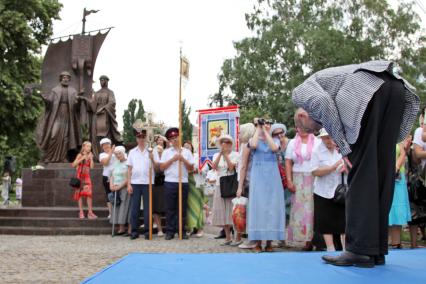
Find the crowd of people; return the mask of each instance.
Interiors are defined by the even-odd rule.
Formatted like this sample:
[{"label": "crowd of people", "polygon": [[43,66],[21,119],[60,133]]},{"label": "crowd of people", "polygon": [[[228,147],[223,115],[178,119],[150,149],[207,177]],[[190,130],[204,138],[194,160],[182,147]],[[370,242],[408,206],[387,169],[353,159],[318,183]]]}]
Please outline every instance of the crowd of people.
[{"label": "crowd of people", "polygon": [[[179,161],[181,161],[182,180],[183,238],[203,236],[203,228],[207,222],[221,228],[224,240],[220,245],[271,252],[277,247],[294,246],[306,251],[316,248],[331,251],[345,248],[345,205],[334,201],[336,187],[347,183],[347,176],[344,170],[344,162],[336,144],[326,130],[322,129],[316,136],[305,131],[298,123],[296,111],[295,120],[296,135],[291,140],[287,135],[287,126],[267,119],[256,119],[254,123],[247,123],[240,126],[239,141],[239,152],[235,151],[235,140],[229,135],[223,135],[218,139],[219,151],[213,157],[211,164],[198,171],[198,161],[191,141],[185,141],[181,149],[178,148],[179,129],[171,128],[163,136],[157,135],[154,149],[147,149],[146,131],[142,129],[135,131],[137,144],[127,155],[124,146],[114,146],[108,138],[101,139],[100,144],[103,151],[100,155],[100,161],[103,166],[103,181],[110,222],[117,225],[115,235],[129,236],[131,240],[138,238],[141,226],[145,239],[148,239],[149,201],[149,177],[153,186],[153,223],[156,227],[158,237],[165,236],[166,240],[173,239],[179,231],[178,208]],[[409,200],[410,184],[417,175],[418,164],[426,164],[426,144],[423,140],[423,114],[420,118],[421,126],[415,131],[413,143],[410,137],[396,145],[395,188],[393,201],[389,216],[389,245],[393,248],[401,248],[401,228],[408,225],[411,235],[411,248],[417,247],[417,236],[419,225],[423,233],[426,220],[425,210]],[[89,170],[94,166],[90,142],[85,142],[73,165],[82,183],[82,189],[76,190],[74,197],[80,208],[79,218],[85,218],[82,199],[86,197],[88,210],[87,219],[97,219],[91,208],[92,187]],[[248,197],[246,230],[242,232],[234,230],[233,211],[233,198]],[[221,197],[220,177],[237,175],[238,187],[233,197]],[[142,199],[143,203],[144,225],[139,224]],[[314,243],[315,236],[323,239],[325,246],[321,246],[321,241]],[[166,217],[166,226],[163,231],[161,215]],[[247,241],[243,243],[243,237],[247,237]]]}]

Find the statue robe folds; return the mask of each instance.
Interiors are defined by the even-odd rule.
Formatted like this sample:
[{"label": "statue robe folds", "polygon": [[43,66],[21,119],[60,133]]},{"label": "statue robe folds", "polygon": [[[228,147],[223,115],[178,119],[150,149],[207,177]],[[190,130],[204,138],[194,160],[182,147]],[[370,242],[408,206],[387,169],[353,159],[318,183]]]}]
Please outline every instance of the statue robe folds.
[{"label": "statue robe folds", "polygon": [[76,150],[82,144],[78,116],[78,112],[77,91],[72,87],[65,87],[58,85],[52,89],[51,93],[42,95],[46,106],[44,115],[38,125],[36,135],[37,144],[43,153],[42,161],[47,163],[56,162],[67,162],[67,155],[69,150]]},{"label": "statue robe folds", "polygon": [[103,88],[95,93],[90,104],[93,115],[91,121],[91,126],[92,148],[93,150],[93,145],[97,145],[95,150],[94,148],[95,156],[98,156],[100,149],[99,143],[100,139],[106,137],[110,138],[113,144],[121,143],[122,141],[121,135],[118,129],[118,125],[116,119],[116,114],[115,107],[116,103],[115,98],[113,91],[108,88]]}]

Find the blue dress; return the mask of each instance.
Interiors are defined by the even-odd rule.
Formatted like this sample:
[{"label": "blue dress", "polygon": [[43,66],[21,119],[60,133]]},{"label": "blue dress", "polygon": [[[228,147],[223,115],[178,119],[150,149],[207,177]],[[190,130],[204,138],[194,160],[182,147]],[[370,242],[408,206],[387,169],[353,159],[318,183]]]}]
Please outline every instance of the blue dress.
[{"label": "blue dress", "polygon": [[272,152],[268,145],[264,141],[259,140],[257,148],[254,152],[253,156],[252,165],[250,176],[250,193],[248,211],[248,234],[249,240],[284,240],[285,232],[285,204],[283,188],[278,168],[276,154]]},{"label": "blue dress", "polygon": [[[400,178],[395,180],[395,185],[393,199],[391,208],[389,214],[389,226],[396,225],[406,225],[411,219],[411,214],[408,195],[407,184],[405,174],[405,167],[401,167],[400,172]],[[398,159],[400,152],[399,145],[397,145],[396,150],[396,158]]]}]

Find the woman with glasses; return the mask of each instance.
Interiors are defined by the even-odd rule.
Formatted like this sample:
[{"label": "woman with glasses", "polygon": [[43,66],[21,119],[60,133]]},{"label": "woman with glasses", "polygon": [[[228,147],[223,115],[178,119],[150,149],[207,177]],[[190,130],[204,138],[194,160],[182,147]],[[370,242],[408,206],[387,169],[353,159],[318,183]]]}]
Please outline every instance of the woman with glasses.
[{"label": "woman with glasses", "polygon": [[239,154],[233,150],[234,139],[229,135],[223,135],[218,138],[218,140],[220,151],[213,156],[213,167],[217,172],[218,176],[217,181],[218,190],[215,190],[213,201],[213,208],[212,225],[224,228],[226,239],[222,245],[237,245],[241,244],[241,239],[236,239],[234,243],[232,242],[231,233],[231,227],[233,226],[232,213],[233,206],[232,202],[232,198],[221,198],[221,190],[219,189],[220,183],[220,178],[227,175],[231,175],[235,174],[237,163],[239,159]]},{"label": "woman with glasses", "polygon": [[[280,167],[280,171],[285,171],[285,155],[289,141],[289,140],[286,136],[287,131],[287,127],[283,124],[279,123],[274,123],[271,127],[270,131],[275,142],[280,145],[280,149],[277,153],[277,158],[278,166]],[[288,223],[290,214],[290,209],[291,201],[290,203],[292,193],[284,188],[285,206],[285,210],[286,224]],[[280,247],[286,247],[285,241],[280,241],[277,246]]]}]

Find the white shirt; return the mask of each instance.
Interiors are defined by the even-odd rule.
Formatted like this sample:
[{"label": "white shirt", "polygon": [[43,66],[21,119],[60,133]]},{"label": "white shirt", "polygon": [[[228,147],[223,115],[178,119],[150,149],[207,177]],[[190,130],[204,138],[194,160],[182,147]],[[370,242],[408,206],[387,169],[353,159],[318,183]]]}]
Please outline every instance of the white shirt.
[{"label": "white shirt", "polygon": [[[179,182],[179,161],[175,161],[164,171],[165,177],[165,182]],[[162,164],[172,159],[178,152],[174,147],[170,147],[163,152],[160,163]],[[194,158],[192,154],[188,149],[183,148],[181,153],[184,159],[188,161],[190,164],[195,165]],[[183,162],[182,163],[182,183],[188,183],[188,172]]]},{"label": "white shirt", "polygon": [[301,150],[302,157],[304,158],[303,162],[300,164],[298,163],[295,151],[295,139],[290,140],[287,147],[286,152],[285,159],[288,159],[293,161],[293,165],[292,170],[294,172],[303,172],[307,173],[312,172],[312,157],[315,151],[315,150],[321,142],[321,140],[317,138],[314,138],[314,143],[311,155],[311,159],[309,160],[305,160],[306,157],[307,159],[307,144],[302,143]]},{"label": "white shirt", "polygon": [[[320,177],[315,177],[314,186],[314,193],[324,198],[330,199],[334,197],[335,190],[337,185],[341,183],[341,172],[335,171],[327,175]],[[338,152],[335,148],[332,154],[322,141],[314,151],[313,156],[311,162],[313,170],[327,166],[332,166],[338,161],[342,159],[342,155],[338,153]]]},{"label": "white shirt", "polygon": [[[222,154],[217,167],[217,177],[216,184],[220,186],[220,177],[234,174],[236,169],[232,171],[228,171],[228,165],[223,156]],[[229,154],[229,158],[232,163],[237,164],[240,156],[237,152],[233,151]],[[219,153],[215,153],[213,156],[213,160],[214,162],[219,154]]]},{"label": "white shirt", "polygon": [[[420,127],[415,130],[415,131],[413,139],[413,143],[423,148],[421,149],[425,151],[426,151],[426,144],[422,139],[423,128],[421,127]],[[426,163],[426,159],[422,159],[421,162],[423,168]]]},{"label": "white shirt", "polygon": [[[137,146],[130,151],[127,160],[127,165],[132,167],[131,184],[149,184],[149,170],[151,162],[149,158],[149,152],[146,146],[143,151]],[[154,150],[153,152],[154,160],[155,162],[159,162],[158,152]],[[152,184],[154,184],[154,180],[155,176],[154,165],[152,168]]]},{"label": "white shirt", "polygon": [[[106,166],[103,166],[103,176],[110,177],[113,167],[114,164],[117,160],[114,154],[113,153],[109,162]],[[107,158],[108,158],[109,154],[102,152],[99,156],[99,160],[101,161]]]}]

